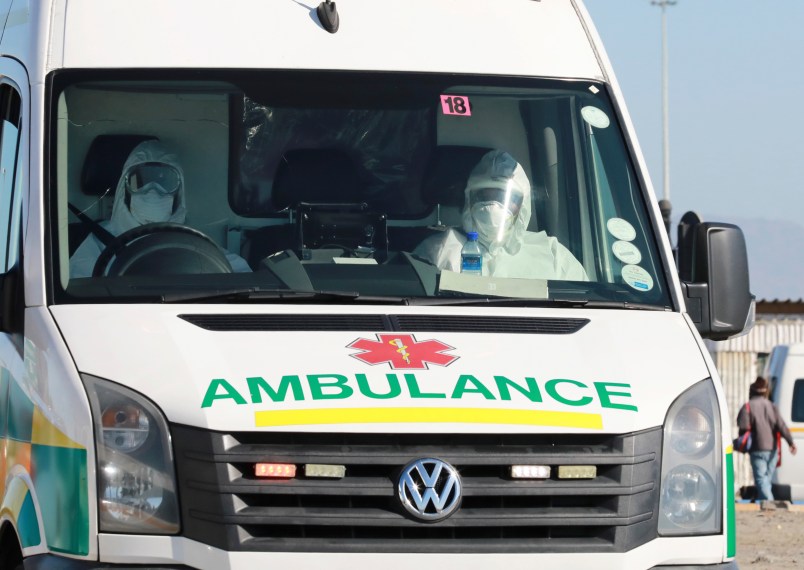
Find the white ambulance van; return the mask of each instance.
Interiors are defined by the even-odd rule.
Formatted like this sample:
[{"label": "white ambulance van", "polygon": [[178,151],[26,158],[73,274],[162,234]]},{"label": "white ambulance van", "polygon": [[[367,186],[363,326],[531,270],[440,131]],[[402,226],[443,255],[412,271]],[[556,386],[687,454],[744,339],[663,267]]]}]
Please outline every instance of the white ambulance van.
[{"label": "white ambulance van", "polygon": [[[768,359],[765,374],[771,385],[771,399],[776,405],[782,418],[789,428],[797,446],[804,445],[804,343],[788,344],[773,347]],[[774,475],[773,486],[774,499],[797,501],[804,501],[804,454],[793,455],[787,452],[787,445],[782,444],[782,460]]]},{"label": "white ambulance van", "polygon": [[[578,0],[340,0],[336,3],[298,0],[7,0],[0,3],[0,154],[1,270],[0,422],[0,567],[9,569],[182,568],[249,570],[260,568],[372,569],[449,568],[736,568],[730,423],[720,383],[701,337],[726,338],[743,330],[751,315],[744,240],[734,225],[688,224],[676,264],[617,83],[585,9]],[[479,255],[460,257],[471,232],[478,234]]]}]

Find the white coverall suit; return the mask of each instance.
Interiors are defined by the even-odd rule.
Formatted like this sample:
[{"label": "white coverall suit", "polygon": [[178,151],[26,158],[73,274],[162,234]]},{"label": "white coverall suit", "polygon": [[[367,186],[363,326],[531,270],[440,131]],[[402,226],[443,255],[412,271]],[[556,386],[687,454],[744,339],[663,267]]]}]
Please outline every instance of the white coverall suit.
[{"label": "white coverall suit", "polygon": [[432,263],[441,269],[461,272],[461,251],[467,240],[466,233],[476,230],[483,255],[482,276],[556,280],[587,281],[588,277],[583,267],[566,247],[544,232],[528,232],[527,228],[531,217],[531,187],[523,168],[511,155],[504,151],[494,150],[483,156],[470,174],[465,191],[465,200],[462,212],[463,233],[451,228],[442,234],[429,237],[419,244],[413,254]]},{"label": "white coverall suit", "polygon": [[[141,143],[133,149],[126,161],[116,189],[111,217],[100,225],[113,235],[117,236],[133,228],[147,223],[162,222],[184,223],[186,216],[184,175],[181,167],[174,154],[168,152],[158,140],[149,140]],[[126,176],[132,168],[148,163],[170,165],[178,174],[178,189],[175,196],[160,191],[144,189],[135,196],[130,194],[128,204],[126,198]],[[74,253],[70,260],[70,278],[91,277],[96,262],[105,246],[95,235],[90,234]],[[247,272],[251,270],[246,261],[236,254],[223,250],[234,272]]]}]

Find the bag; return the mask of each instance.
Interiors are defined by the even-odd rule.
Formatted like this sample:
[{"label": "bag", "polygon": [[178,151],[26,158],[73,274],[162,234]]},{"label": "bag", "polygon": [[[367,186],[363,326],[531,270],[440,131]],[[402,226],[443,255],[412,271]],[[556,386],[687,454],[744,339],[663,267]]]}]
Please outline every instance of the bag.
[{"label": "bag", "polygon": [[[748,430],[733,440],[733,449],[735,452],[746,453],[750,452],[752,443],[752,439],[750,427]],[[746,402],[745,407],[749,415],[749,424],[750,422],[750,406]]]},{"label": "bag", "polygon": [[752,443],[752,439],[750,430],[749,430],[733,440],[733,448],[735,452],[747,453],[751,451],[750,450]]}]

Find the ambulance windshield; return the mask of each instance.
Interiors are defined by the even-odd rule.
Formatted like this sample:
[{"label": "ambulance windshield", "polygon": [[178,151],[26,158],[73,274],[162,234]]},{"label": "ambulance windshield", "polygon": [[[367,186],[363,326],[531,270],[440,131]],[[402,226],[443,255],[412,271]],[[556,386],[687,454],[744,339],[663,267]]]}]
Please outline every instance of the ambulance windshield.
[{"label": "ambulance windshield", "polygon": [[534,302],[612,302],[659,308],[672,306],[654,227],[616,115],[602,83],[426,74],[289,71],[137,71],[59,72],[52,76],[50,197],[54,297],[57,303],[248,301],[353,303],[366,301],[447,304],[487,300]]}]

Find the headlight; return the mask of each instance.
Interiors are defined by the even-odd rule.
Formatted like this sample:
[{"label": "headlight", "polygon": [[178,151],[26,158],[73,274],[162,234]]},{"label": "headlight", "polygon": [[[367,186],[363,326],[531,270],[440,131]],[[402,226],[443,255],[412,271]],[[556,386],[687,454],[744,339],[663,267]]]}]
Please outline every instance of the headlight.
[{"label": "headlight", "polygon": [[679,397],[670,408],[665,422],[663,439],[659,534],[665,536],[708,534],[720,533],[721,527],[722,484],[721,437],[720,417],[716,393],[711,380],[706,380],[695,385]]},{"label": "headlight", "polygon": [[176,534],[179,530],[178,506],[169,431],[165,418],[155,405],[139,394],[122,386],[88,375],[82,375],[89,397],[94,422],[97,453],[97,463],[99,522],[100,531],[157,534]]},{"label": "headlight", "polygon": [[680,454],[693,457],[702,456],[711,450],[715,439],[715,432],[713,434],[711,414],[694,406],[688,406],[680,409],[673,419],[669,432],[670,443],[673,449]]}]

